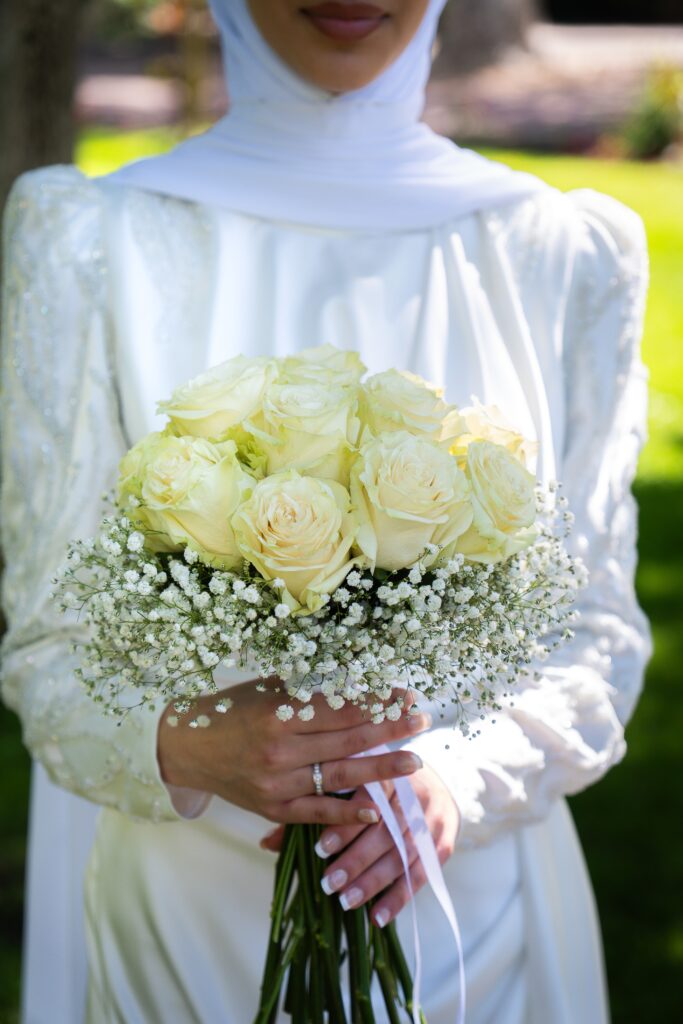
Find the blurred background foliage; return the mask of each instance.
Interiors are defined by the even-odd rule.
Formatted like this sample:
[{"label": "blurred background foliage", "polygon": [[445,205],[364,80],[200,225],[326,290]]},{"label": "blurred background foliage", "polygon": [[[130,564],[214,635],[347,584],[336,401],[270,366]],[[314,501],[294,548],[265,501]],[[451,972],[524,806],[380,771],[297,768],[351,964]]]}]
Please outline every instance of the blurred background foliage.
[{"label": "blurred background foliage", "polygon": [[683,70],[677,67],[664,65],[653,70],[648,77],[641,99],[624,125],[623,134],[626,155],[638,159],[658,157],[683,136]]},{"label": "blurred background foliage", "polygon": [[[640,506],[639,596],[653,624],[655,649],[642,698],[627,732],[629,755],[602,782],[571,800],[596,892],[602,923],[615,1024],[669,1023],[681,1017],[683,967],[683,790],[680,785],[683,706],[679,692],[683,645],[683,546],[679,540],[683,511],[683,13],[680,0],[545,0],[450,0],[426,116],[437,129],[515,167],[531,171],[562,190],[587,187],[610,193],[639,212],[645,223],[652,260],[643,354],[650,371],[650,438],[642,456],[635,490]],[[202,0],[2,0],[0,14],[0,203],[16,174],[30,167],[74,159],[87,174],[103,174],[127,161],[167,149],[188,132],[198,130],[226,109],[217,38]],[[0,706],[0,1024],[18,1021],[22,902],[29,768],[16,718]]]}]

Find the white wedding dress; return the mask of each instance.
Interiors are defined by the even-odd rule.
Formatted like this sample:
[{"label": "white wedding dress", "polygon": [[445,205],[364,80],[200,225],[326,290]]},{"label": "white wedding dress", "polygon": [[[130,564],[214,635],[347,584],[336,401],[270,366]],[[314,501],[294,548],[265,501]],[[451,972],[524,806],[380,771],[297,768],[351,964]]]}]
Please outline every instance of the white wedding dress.
[{"label": "white wedding dress", "polygon": [[[580,847],[563,797],[595,782],[625,754],[624,728],[637,698],[650,645],[647,627],[633,593],[635,510],[629,489],[644,431],[646,382],[638,353],[648,272],[645,239],[639,216],[615,200],[591,190],[541,193],[424,231],[334,231],[269,221],[85,178],[73,167],[51,167],[20,177],[6,214],[3,396],[5,597],[9,626],[4,653],[4,698],[22,719],[26,743],[37,761],[33,791],[24,1021],[28,1024],[249,1024],[254,1010],[267,933],[274,858],[256,845],[270,824],[215,798],[175,794],[179,815],[159,775],[155,754],[157,715],[134,713],[118,728],[80,691],[69,646],[78,629],[65,623],[49,598],[50,582],[70,537],[93,533],[124,449],[158,424],[154,405],[181,382],[237,352],[283,354],[323,342],[358,348],[370,371],[405,367],[443,385],[451,402],[492,401],[540,445],[547,473],[555,465],[577,517],[572,541],[592,571],[576,639],[544,665],[542,682],[529,682],[512,707],[470,743],[443,724],[409,744],[440,772],[461,809],[463,824],[455,854],[443,869],[464,936],[469,1024],[603,1024],[608,1018],[598,923]],[[423,1001],[430,1024],[454,1021],[458,997],[454,945],[434,898],[424,889],[417,898],[426,972]],[[81,916],[84,863],[89,977],[88,1011]],[[399,918],[408,943],[409,914]]]}]

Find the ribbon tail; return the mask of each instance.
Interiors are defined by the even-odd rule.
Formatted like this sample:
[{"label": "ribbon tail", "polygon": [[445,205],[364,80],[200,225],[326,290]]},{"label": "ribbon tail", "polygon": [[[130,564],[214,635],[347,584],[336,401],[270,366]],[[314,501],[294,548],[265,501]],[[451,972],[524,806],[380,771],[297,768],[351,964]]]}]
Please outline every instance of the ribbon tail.
[{"label": "ribbon tail", "polygon": [[413,838],[429,884],[437,899],[453,933],[458,959],[459,990],[460,996],[456,1020],[456,1024],[464,1024],[466,1003],[466,987],[462,941],[455,910],[446,885],[436,849],[424,815],[422,806],[409,780],[403,778],[394,780],[394,785],[404,816]]},{"label": "ribbon tail", "polygon": [[378,807],[383,820],[398,850],[402,863],[404,873],[409,891],[415,953],[415,967],[413,983],[413,1010],[412,1014],[414,1024],[420,1024],[420,989],[422,968],[418,924],[413,891],[410,876],[410,867],[406,848],[401,828],[382,786],[379,782],[366,783],[365,788]]},{"label": "ribbon tail", "polygon": [[[459,991],[460,996],[455,1024],[465,1024],[466,986],[462,941],[454,907],[446,885],[436,849],[419,800],[409,780],[404,778],[392,780],[408,829],[411,834],[428,882],[451,928],[455,941],[458,960]],[[420,1024],[422,962],[418,923],[407,852],[401,828],[382,786],[379,782],[366,783],[365,789],[377,805],[383,820],[399,852],[410,898],[415,954],[415,964],[413,988],[413,1024]],[[366,756],[388,753],[390,749],[384,745],[354,756]]]}]

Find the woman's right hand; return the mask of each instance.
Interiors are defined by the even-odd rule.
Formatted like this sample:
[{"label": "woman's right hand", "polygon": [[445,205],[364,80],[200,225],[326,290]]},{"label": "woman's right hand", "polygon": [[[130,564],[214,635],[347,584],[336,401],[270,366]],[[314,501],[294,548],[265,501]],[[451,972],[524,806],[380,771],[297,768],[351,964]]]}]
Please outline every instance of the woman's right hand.
[{"label": "woman's right hand", "polygon": [[[190,729],[182,717],[177,727],[171,727],[166,720],[175,713],[171,704],[161,718],[158,736],[158,756],[162,777],[167,784],[209,792],[276,823],[316,823],[324,825],[371,824],[379,820],[378,810],[369,796],[351,801],[327,794],[356,789],[369,782],[409,775],[421,767],[420,757],[410,752],[400,751],[363,757],[351,757],[376,746],[402,739],[430,728],[431,716],[406,711],[413,698],[407,697],[404,711],[396,723],[387,720],[378,726],[369,720],[369,712],[349,704],[334,712],[320,694],[313,697],[315,716],[306,722],[295,716],[286,723],[277,718],[275,710],[285,699],[278,679],[265,680],[266,692],[256,690],[255,680],[237,685],[219,693],[198,698],[195,716],[206,715],[211,719],[210,727]],[[316,796],[311,766],[317,762],[321,764],[325,796]],[[233,702],[226,714],[216,713],[215,706],[223,696]]]}]

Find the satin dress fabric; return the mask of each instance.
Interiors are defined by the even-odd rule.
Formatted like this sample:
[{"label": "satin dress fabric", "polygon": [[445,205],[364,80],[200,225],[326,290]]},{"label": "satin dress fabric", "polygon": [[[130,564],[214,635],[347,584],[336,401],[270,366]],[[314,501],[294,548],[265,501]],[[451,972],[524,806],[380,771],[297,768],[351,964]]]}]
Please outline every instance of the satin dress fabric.
[{"label": "satin dress fabric", "polygon": [[[39,764],[34,777],[23,1021],[101,1024],[248,1024],[255,1010],[266,939],[274,860],[257,845],[270,823],[219,800],[166,790],[156,763],[156,717],[130,715],[119,729],[79,689],[69,645],[79,626],[67,627],[48,599],[49,583],[70,536],[92,534],[100,514],[99,494],[114,483],[117,462],[129,445],[160,424],[155,405],[180,383],[236,353],[284,355],[320,342],[358,349],[371,373],[392,367],[411,370],[443,386],[450,402],[491,401],[540,446],[539,473],[561,477],[577,518],[572,542],[592,571],[577,636],[476,740],[464,741],[446,722],[408,744],[438,771],[462,811],[462,825],[455,853],[443,869],[463,934],[469,1024],[605,1024],[608,1010],[599,926],[589,878],[564,796],[591,785],[625,754],[624,729],[641,687],[650,634],[634,595],[635,512],[629,489],[644,434],[645,377],[638,354],[647,279],[647,256],[642,222],[632,210],[593,190],[549,191],[424,231],[333,231],[271,221],[87,179],[70,166],[25,174],[14,188],[5,220],[3,525],[8,567],[4,599],[10,627],[4,650],[3,695],[22,719],[26,743]],[[430,1024],[452,1022],[459,997],[454,943],[436,902],[425,889],[416,896],[424,961],[424,1008]],[[398,927],[410,948],[410,920],[403,912]],[[79,929],[85,881],[85,938]]]}]

